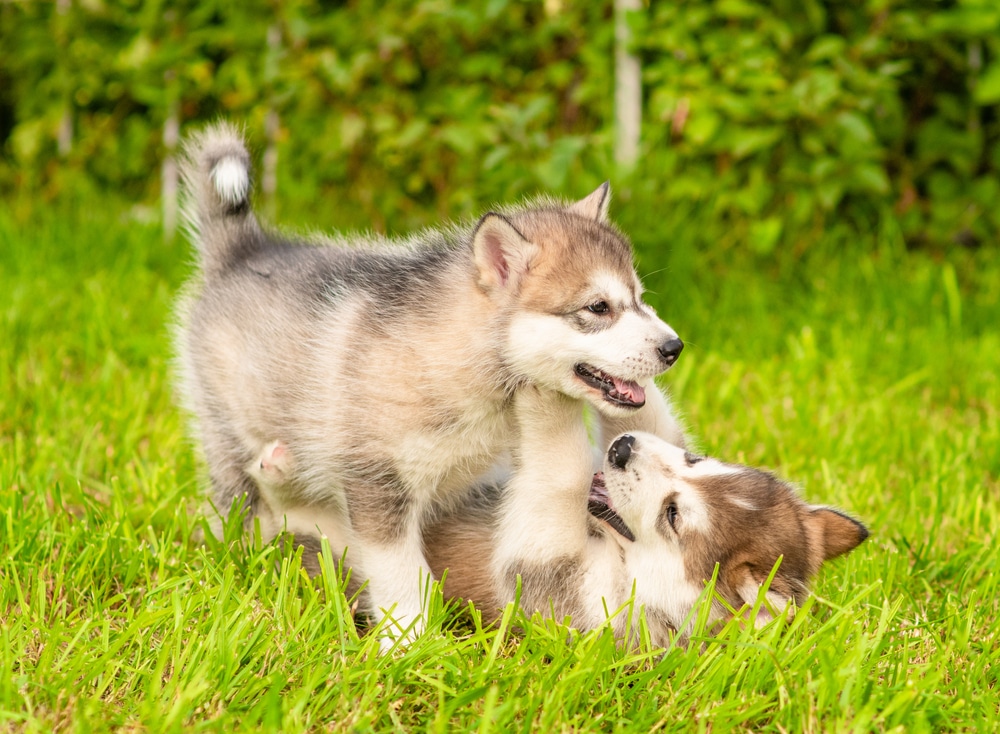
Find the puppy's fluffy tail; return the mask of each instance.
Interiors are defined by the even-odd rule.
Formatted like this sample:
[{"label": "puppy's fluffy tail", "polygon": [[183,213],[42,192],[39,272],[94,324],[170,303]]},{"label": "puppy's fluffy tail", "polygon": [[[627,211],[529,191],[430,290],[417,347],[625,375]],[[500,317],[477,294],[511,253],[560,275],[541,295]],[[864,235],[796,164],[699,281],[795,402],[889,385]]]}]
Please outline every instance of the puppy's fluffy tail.
[{"label": "puppy's fluffy tail", "polygon": [[201,267],[208,274],[222,270],[235,261],[252,253],[262,245],[262,233],[250,207],[251,176],[250,159],[241,135],[235,127],[227,123],[218,123],[189,138],[185,145],[182,172],[184,187],[184,214],[193,240],[198,250]]}]

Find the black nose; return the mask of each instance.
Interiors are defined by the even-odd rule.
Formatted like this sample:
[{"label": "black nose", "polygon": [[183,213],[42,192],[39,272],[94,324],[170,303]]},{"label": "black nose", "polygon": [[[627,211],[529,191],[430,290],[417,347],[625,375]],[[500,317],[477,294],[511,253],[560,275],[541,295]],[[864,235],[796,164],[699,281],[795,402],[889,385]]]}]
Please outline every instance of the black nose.
[{"label": "black nose", "polygon": [[608,460],[615,466],[620,469],[625,468],[632,454],[632,448],[635,442],[635,438],[631,435],[625,434],[614,441],[611,446],[608,453]]},{"label": "black nose", "polygon": [[658,347],[658,352],[662,360],[668,367],[673,365],[677,360],[684,346],[683,342],[678,337],[672,337]]}]

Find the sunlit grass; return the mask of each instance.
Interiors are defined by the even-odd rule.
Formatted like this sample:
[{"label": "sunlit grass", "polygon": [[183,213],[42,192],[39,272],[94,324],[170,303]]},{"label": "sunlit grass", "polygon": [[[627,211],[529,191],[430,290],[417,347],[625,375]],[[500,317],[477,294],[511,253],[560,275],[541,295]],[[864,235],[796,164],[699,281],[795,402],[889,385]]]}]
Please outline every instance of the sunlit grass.
[{"label": "sunlit grass", "polygon": [[700,635],[686,650],[623,652],[601,633],[568,637],[566,628],[510,618],[499,628],[484,628],[475,612],[437,604],[425,636],[403,653],[379,657],[376,637],[357,632],[341,588],[327,577],[312,583],[277,547],[200,543],[199,472],[170,392],[168,326],[171,303],[187,269],[187,249],[162,244],[157,230],[107,216],[77,214],[16,225],[0,216],[0,731],[383,730],[575,731],[730,730],[778,731],[995,729],[998,724],[998,538],[1000,507],[1000,258],[995,251],[956,254],[946,261],[904,252],[882,233],[870,246],[763,262],[699,250],[694,221],[667,230],[625,221],[638,243],[650,299],[689,344],[677,367],[664,378],[704,449],[724,458],[768,466],[798,483],[809,500],[841,506],[867,521],[873,536],[859,550],[824,569],[812,598],[789,625],[755,631],[736,624]]}]

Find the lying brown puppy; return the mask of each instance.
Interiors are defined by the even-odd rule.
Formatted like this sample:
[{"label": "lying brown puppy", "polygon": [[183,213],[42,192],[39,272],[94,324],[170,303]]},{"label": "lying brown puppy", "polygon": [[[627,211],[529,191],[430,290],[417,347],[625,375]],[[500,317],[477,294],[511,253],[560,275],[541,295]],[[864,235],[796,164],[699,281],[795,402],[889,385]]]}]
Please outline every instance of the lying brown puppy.
[{"label": "lying brown puppy", "polygon": [[[682,630],[718,563],[716,592],[726,603],[713,603],[713,619],[724,619],[731,614],[725,604],[737,610],[756,603],[761,585],[781,558],[756,620],[760,626],[791,603],[802,604],[809,592],[809,582],[824,561],[848,552],[865,540],[869,533],[861,523],[831,508],[807,505],[790,485],[763,471],[693,455],[650,434],[624,434],[614,439],[588,496],[582,488],[576,512],[551,516],[551,542],[582,550],[553,555],[557,560],[522,574],[521,606],[529,613],[537,611],[560,620],[568,616],[579,631],[596,628],[632,599],[645,615],[653,644],[667,646],[674,631]],[[445,596],[469,600],[488,615],[499,612],[514,593],[493,571],[498,520],[505,509],[502,490],[495,483],[478,486],[465,503],[449,509],[427,523],[424,538],[425,554],[437,579],[445,575]],[[272,445],[257,470],[260,482],[280,481],[287,452],[281,445]],[[624,639],[629,615],[619,613],[611,622],[617,635]],[[329,539],[335,555],[351,544],[347,535]]]}]

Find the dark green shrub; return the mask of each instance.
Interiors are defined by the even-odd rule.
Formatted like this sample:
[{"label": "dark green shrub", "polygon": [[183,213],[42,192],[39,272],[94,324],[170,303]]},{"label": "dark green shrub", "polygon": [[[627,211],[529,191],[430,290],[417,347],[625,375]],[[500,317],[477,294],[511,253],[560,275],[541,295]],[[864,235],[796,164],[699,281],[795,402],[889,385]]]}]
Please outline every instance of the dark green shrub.
[{"label": "dark green shrub", "polygon": [[709,202],[717,216],[729,222],[759,250],[768,251],[783,239],[806,238],[844,219],[863,230],[890,205],[900,215],[905,234],[913,241],[962,242],[995,241],[1000,222],[997,200],[1000,129],[993,104],[1000,99],[1000,6],[987,0],[952,5],[931,2],[858,3],[728,0],[695,4],[655,3],[640,27],[648,93],[645,142],[654,152],[648,159],[663,172],[665,199]]},{"label": "dark green shrub", "polygon": [[490,201],[541,190],[578,196],[610,176],[621,194],[646,210],[687,208],[709,223],[705,236],[765,254],[776,248],[804,248],[830,227],[866,232],[893,213],[908,241],[941,247],[995,242],[1000,225],[1000,119],[1000,7],[993,0],[825,2],[815,0],[656,2],[632,16],[636,51],[643,59],[645,94],[643,154],[631,177],[612,167],[614,78],[612,4],[564,0],[470,4],[446,0],[358,0],[343,5],[311,0],[102,1],[61,0],[55,3],[0,3],[0,192],[54,197],[78,180],[135,201],[154,202],[159,193],[164,121],[175,112],[185,128],[222,116],[245,122],[257,151],[264,147],[267,113],[278,112],[279,202],[289,215],[301,209],[322,222],[400,230],[443,217],[475,213]]}]

